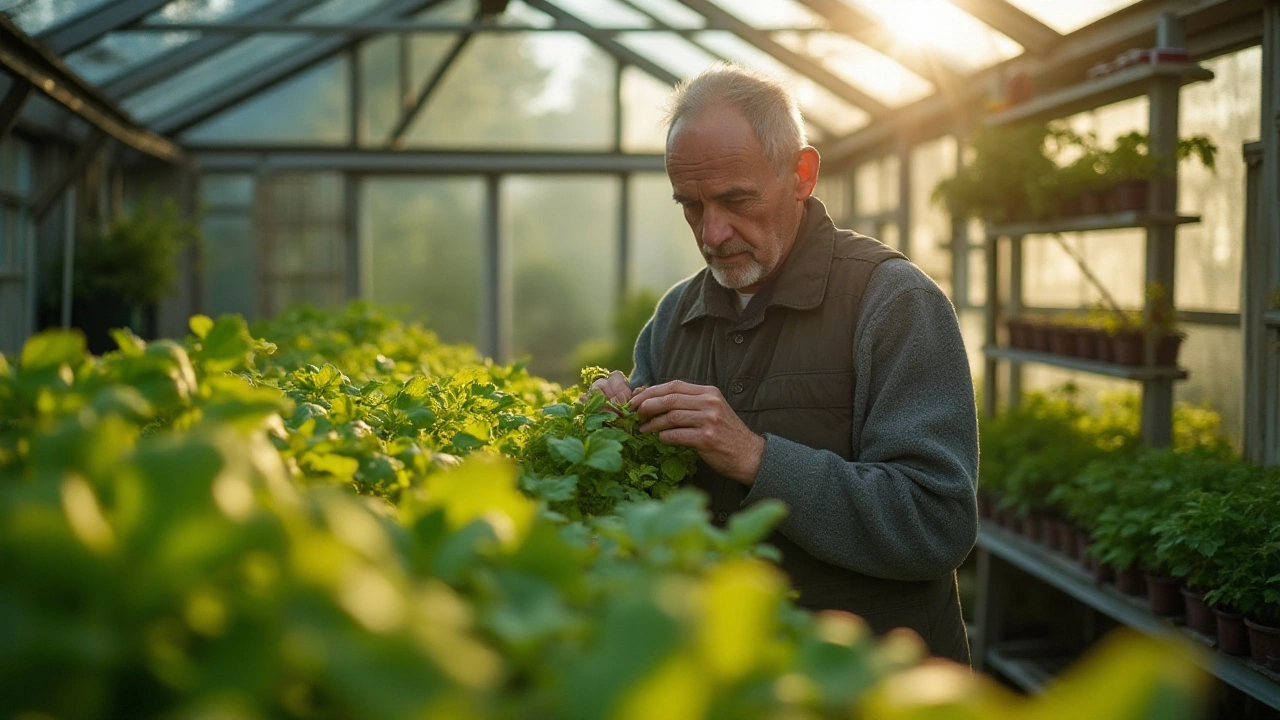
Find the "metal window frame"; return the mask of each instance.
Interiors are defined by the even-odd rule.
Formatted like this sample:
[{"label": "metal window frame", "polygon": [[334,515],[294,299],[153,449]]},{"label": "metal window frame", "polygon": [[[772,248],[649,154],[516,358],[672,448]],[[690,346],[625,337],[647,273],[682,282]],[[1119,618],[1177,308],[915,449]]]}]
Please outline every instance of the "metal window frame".
[{"label": "metal window frame", "polygon": [[59,56],[65,56],[92,43],[109,33],[145,19],[149,15],[163,8],[171,0],[113,0],[91,8],[39,33],[35,38]]}]

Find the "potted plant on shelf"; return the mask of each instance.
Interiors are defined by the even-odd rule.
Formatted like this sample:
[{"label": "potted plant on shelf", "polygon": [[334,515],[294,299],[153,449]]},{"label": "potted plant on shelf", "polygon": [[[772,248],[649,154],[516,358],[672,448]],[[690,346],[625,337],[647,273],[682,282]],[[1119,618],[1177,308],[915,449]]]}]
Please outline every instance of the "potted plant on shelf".
[{"label": "potted plant on shelf", "polygon": [[1086,216],[1102,214],[1108,211],[1109,183],[1104,152],[1098,147],[1095,136],[1089,135],[1077,136],[1078,140],[1074,143],[1080,153],[1077,158],[1061,168],[1058,173],[1058,186],[1060,193],[1059,207],[1063,216],[1082,215]]},{"label": "potted plant on shelf", "polygon": [[1047,219],[1056,213],[1060,195],[1057,165],[1052,158],[1064,147],[1079,141],[1079,136],[1062,123],[1027,124],[995,129],[980,127],[969,140],[973,158],[957,170],[956,174],[939,182],[934,188],[931,196],[934,202],[943,202],[955,219],[977,219],[997,224]]},{"label": "potted plant on shelf", "polygon": [[177,278],[177,257],[182,248],[197,237],[198,227],[183,216],[173,199],[156,202],[149,198],[142,198],[133,209],[116,216],[99,231],[90,231],[77,242],[73,274],[73,324],[85,332],[89,350],[98,354],[115,348],[108,331],[113,328],[130,327],[138,336],[149,337],[152,331],[147,316],[157,302],[171,291]]},{"label": "potted plant on shelf", "polygon": [[[1150,181],[1159,175],[1172,172],[1174,168],[1159,166],[1151,156],[1149,149],[1149,137],[1146,133],[1135,131],[1116,137],[1114,148],[1100,155],[1105,176],[1111,187],[1110,194],[1111,209],[1115,211],[1139,211],[1147,209]],[[1216,145],[1205,135],[1196,135],[1178,140],[1175,155],[1178,160],[1197,158],[1208,170],[1215,170]]]}]

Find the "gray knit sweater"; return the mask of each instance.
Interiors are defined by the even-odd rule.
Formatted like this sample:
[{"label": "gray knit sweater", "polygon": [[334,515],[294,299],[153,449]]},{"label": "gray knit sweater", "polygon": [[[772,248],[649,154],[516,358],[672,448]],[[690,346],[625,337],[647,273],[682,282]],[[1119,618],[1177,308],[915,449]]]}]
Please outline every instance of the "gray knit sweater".
[{"label": "gray knit sweater", "polygon": [[[852,399],[853,461],[770,434],[756,480],[743,505],[771,497],[784,501],[791,511],[778,528],[796,544],[819,559],[866,575],[901,580],[935,579],[954,570],[972,549],[977,536],[976,490],[978,455],[976,406],[969,365],[953,307],[947,297],[926,274],[904,259],[883,262],[872,274],[864,294],[853,349],[856,383]],[[666,293],[636,343],[631,387],[655,383],[672,318],[687,279]]]}]

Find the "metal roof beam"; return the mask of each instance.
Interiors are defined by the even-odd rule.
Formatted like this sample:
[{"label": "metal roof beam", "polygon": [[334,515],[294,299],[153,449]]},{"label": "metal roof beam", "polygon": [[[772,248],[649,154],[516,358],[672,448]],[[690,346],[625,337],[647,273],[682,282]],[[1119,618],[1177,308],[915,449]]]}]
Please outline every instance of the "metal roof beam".
[{"label": "metal roof beam", "polygon": [[[495,24],[478,20],[469,22],[419,20],[415,21],[390,22],[356,21],[346,23],[326,22],[246,21],[142,24],[128,28],[132,32],[195,32],[218,35],[250,35],[260,33],[272,33],[322,35],[353,35],[359,33],[454,33],[463,32],[501,34],[578,31],[579,25],[565,25]],[[623,33],[669,32],[685,36],[690,36],[709,30],[732,30],[732,28],[710,25],[698,28],[640,27],[613,25],[589,25],[594,32],[611,35]],[[830,32],[826,29],[810,27],[769,28],[769,32],[809,33]]]},{"label": "metal roof beam", "polygon": [[592,26],[576,16],[545,0],[525,0],[527,4],[551,16],[560,24],[566,25],[566,29],[573,30],[582,34],[606,52],[612,55],[621,62],[633,65],[663,82],[673,86],[679,83],[682,79],[644,56],[622,44],[605,33],[599,32]]},{"label": "metal roof beam", "polygon": [[7,69],[14,76],[30,83],[53,100],[94,126],[133,148],[167,162],[180,163],[184,160],[182,150],[171,141],[137,125],[108,99],[69,70],[60,60],[23,33],[4,16],[0,14],[0,67]]},{"label": "metal roof beam", "polygon": [[800,3],[827,20],[835,31],[841,33],[889,58],[938,87],[944,87],[954,84],[959,75],[949,69],[949,64],[927,49],[909,49],[901,46],[897,38],[883,26],[882,22],[838,0],[799,0]]},{"label": "metal roof beam", "polygon": [[1053,48],[1064,36],[1041,21],[1005,0],[948,0],[952,4],[1018,43],[1029,53],[1043,55]]},{"label": "metal roof beam", "polygon": [[15,125],[33,90],[33,85],[23,77],[14,77],[11,86],[0,103],[0,142],[5,138]]},{"label": "metal roof beam", "polygon": [[434,72],[427,80],[413,103],[405,109],[400,119],[388,137],[386,145],[391,148],[400,149],[404,144],[404,136],[409,126],[419,114],[456,60],[473,37],[475,33],[463,33],[457,38],[447,54],[438,64]]},{"label": "metal roof beam", "polygon": [[[205,36],[170,51],[155,59],[129,69],[124,75],[101,85],[103,92],[118,99],[130,96],[167,78],[239,42],[243,38],[227,35]],[[287,19],[318,4],[320,0],[276,0],[265,7],[243,17],[242,21],[278,21]],[[130,30],[142,30],[152,26],[140,25]]]},{"label": "metal roof beam", "polygon": [[[348,37],[341,36],[321,38],[311,45],[271,63],[266,63],[256,72],[234,78],[193,101],[154,121],[153,126],[160,131],[169,134],[176,134],[204,121],[246,99],[304,71],[348,49],[367,37],[372,33],[361,33]],[[442,0],[386,0],[367,14],[367,20],[388,21],[441,4]]]},{"label": "metal roof beam", "polygon": [[814,60],[791,50],[771,38],[768,32],[754,27],[730,14],[708,0],[680,0],[686,5],[716,24],[730,29],[741,38],[846,101],[860,108],[874,118],[884,115],[889,109],[886,105],[843,80]]},{"label": "metal roof beam", "polygon": [[[723,62],[730,62],[730,59],[712,48],[708,47],[696,39],[696,33],[704,32],[705,28],[691,30],[673,28],[658,17],[645,8],[640,6],[631,0],[617,0],[624,5],[647,18],[654,24],[652,29],[667,32],[673,32],[683,35],[690,35],[689,41],[703,51]],[[823,123],[811,117],[803,118],[825,137],[832,137],[836,134]]]},{"label": "metal roof beam", "polygon": [[35,38],[57,55],[65,56],[92,43],[103,35],[137,22],[166,5],[170,0],[116,0],[98,5],[38,34]]},{"label": "metal roof beam", "polygon": [[32,217],[39,223],[67,189],[83,176],[89,164],[104,146],[108,138],[107,134],[99,128],[95,128],[88,140],[80,145],[71,161],[63,167],[60,173],[49,185],[42,189],[32,204]]},{"label": "metal roof beam", "polygon": [[463,175],[518,173],[598,173],[665,172],[662,153],[576,152],[509,152],[442,150],[349,150],[319,147],[275,148],[193,144],[188,147],[202,172],[266,172],[333,171],[378,174],[440,174]]},{"label": "metal roof beam", "polygon": [[946,94],[935,94],[895,110],[882,121],[853,132],[841,139],[822,144],[824,159],[831,163],[841,163],[873,154],[887,142],[907,131],[922,140],[949,132],[958,118],[977,111],[995,81],[1015,73],[1025,73],[1032,78],[1038,92],[1048,92],[1065,85],[1084,81],[1084,73],[1091,64],[1110,59],[1125,49],[1155,44],[1155,28],[1162,12],[1175,12],[1187,22],[1187,46],[1193,57],[1212,55],[1242,46],[1241,29],[1260,39],[1261,33],[1256,0],[1144,0],[1066,36],[1045,56],[1022,55],[976,73]]}]

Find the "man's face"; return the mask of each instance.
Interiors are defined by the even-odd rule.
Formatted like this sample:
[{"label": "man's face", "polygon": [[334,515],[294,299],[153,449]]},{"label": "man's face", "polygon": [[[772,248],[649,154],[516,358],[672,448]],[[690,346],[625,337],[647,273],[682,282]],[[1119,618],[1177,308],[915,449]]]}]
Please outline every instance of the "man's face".
[{"label": "man's face", "polygon": [[698,115],[678,121],[669,134],[666,153],[666,166],[676,202],[682,206],[684,215],[715,280],[727,288],[752,294],[778,268],[793,244],[803,212],[804,194],[798,192],[795,172],[777,175],[745,117],[735,109],[712,107]]}]

